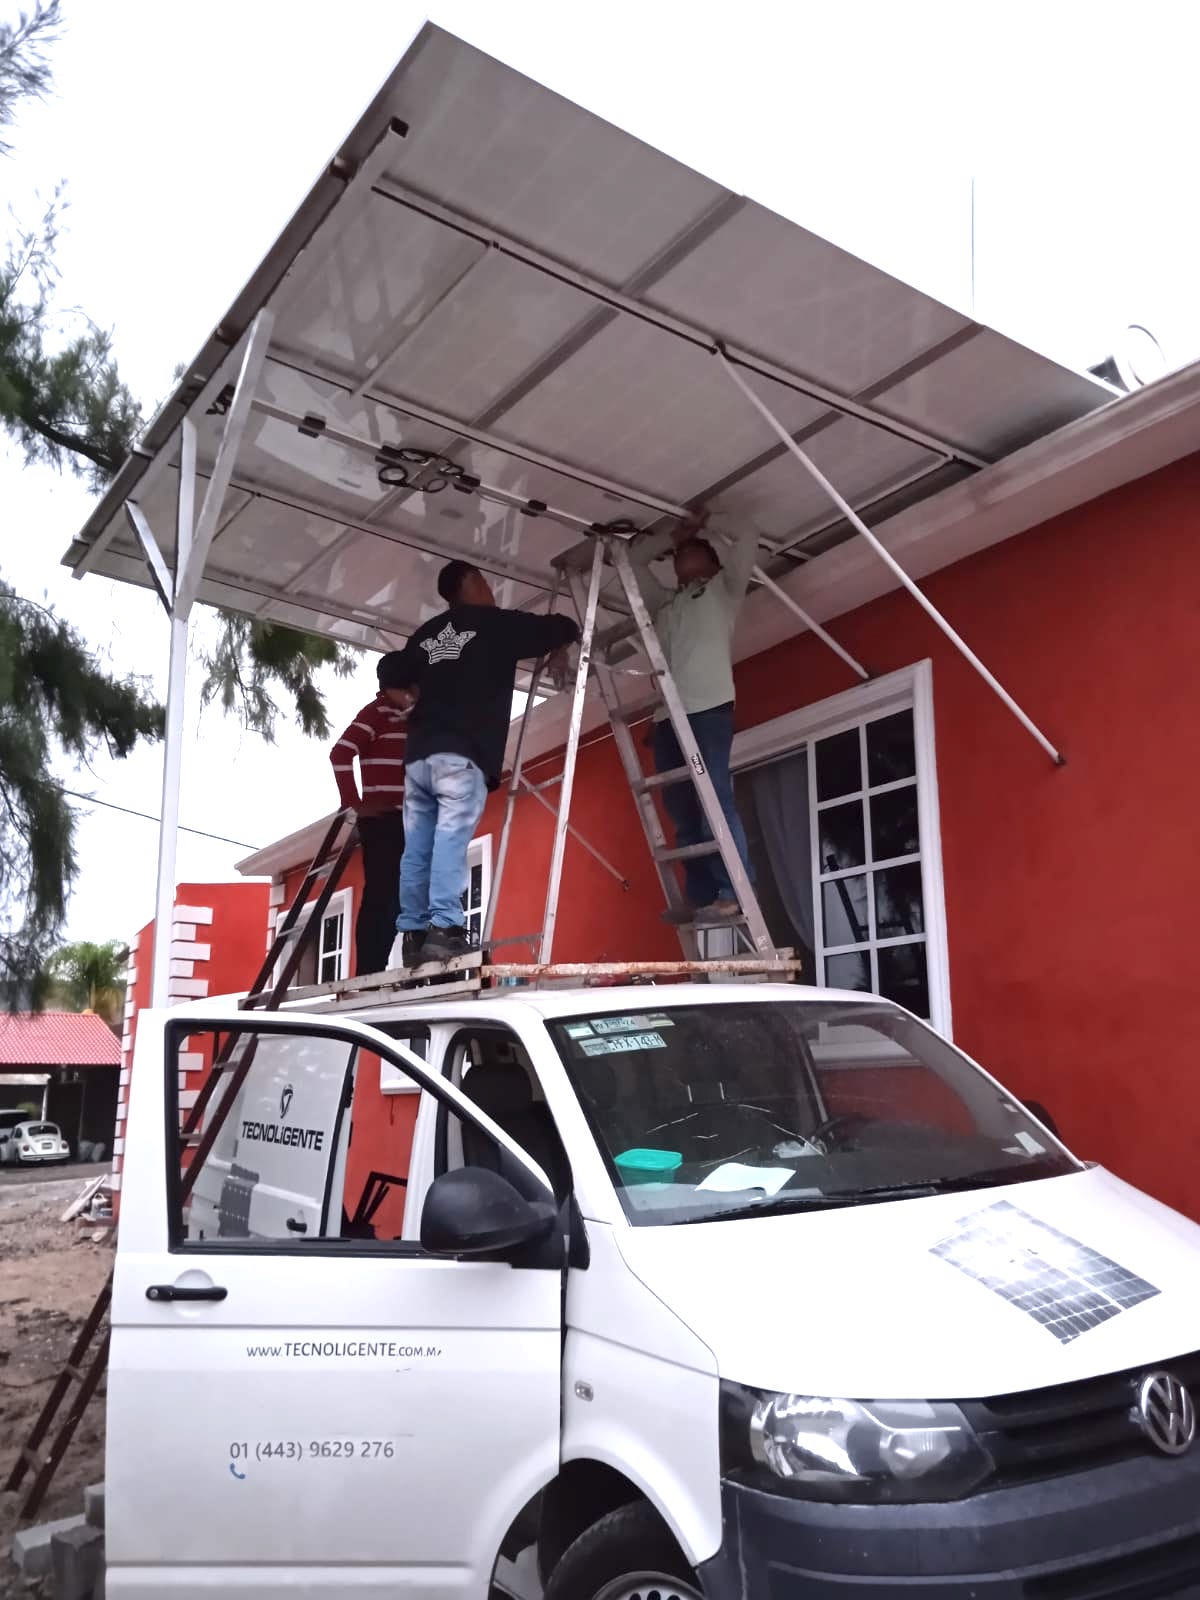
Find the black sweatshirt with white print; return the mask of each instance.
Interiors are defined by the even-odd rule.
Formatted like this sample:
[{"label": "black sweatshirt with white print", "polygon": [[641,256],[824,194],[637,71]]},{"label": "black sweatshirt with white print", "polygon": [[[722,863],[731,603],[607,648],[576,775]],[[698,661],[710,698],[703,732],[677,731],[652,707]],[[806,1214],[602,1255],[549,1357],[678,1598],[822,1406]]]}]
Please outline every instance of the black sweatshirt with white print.
[{"label": "black sweatshirt with white print", "polygon": [[463,754],[481,768],[491,789],[498,786],[511,719],[517,662],[545,655],[579,640],[580,629],[572,618],[556,614],[546,616],[488,606],[456,605],[422,625],[411,637],[404,651],[403,674],[406,685],[418,687],[419,697],[409,717],[406,757],[409,764],[436,754]]}]

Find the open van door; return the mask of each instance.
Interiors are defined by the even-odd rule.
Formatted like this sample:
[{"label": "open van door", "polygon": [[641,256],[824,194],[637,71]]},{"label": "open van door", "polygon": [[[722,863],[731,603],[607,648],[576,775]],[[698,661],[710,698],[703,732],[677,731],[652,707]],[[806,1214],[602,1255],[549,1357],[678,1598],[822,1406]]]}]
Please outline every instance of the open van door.
[{"label": "open van door", "polygon": [[[208,1017],[147,1013],[140,1019],[127,1138],[108,1383],[107,1592],[111,1600],[222,1595],[258,1600],[296,1600],[297,1595],[408,1597],[417,1600],[486,1595],[499,1546],[522,1507],[556,1473],[559,1456],[562,1244],[543,1177],[500,1130],[410,1051],[361,1023],[248,1013]],[[416,1239],[347,1236],[342,1193],[355,1062],[362,1051],[378,1055],[498,1147],[501,1172],[474,1173],[487,1186],[508,1184],[518,1225],[528,1215],[542,1231],[516,1252],[437,1254]],[[233,1030],[253,1056],[243,1081],[213,1095],[208,1115],[222,1123],[188,1194],[179,1178],[178,1087],[183,1069],[217,1050]],[[424,1234],[444,1241],[473,1179],[472,1168],[426,1190],[433,1173],[413,1174],[409,1205],[424,1205]]]}]

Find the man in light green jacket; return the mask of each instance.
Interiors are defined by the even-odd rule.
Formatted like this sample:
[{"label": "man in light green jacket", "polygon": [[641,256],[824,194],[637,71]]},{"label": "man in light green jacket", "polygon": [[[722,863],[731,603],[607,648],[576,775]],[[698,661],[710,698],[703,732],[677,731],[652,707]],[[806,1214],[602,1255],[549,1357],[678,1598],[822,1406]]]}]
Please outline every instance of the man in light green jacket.
[{"label": "man in light green jacket", "polygon": [[[745,832],[735,806],[730,761],[734,724],[732,641],[736,618],[756,560],[757,540],[754,530],[738,530],[724,558],[703,534],[708,524],[707,512],[679,526],[673,534],[676,589],[666,589],[650,571],[645,545],[632,551],[642,589],[690,725],[730,829],[748,873],[750,869]],[[715,854],[687,860],[684,864],[686,898],[692,908],[710,919],[735,919],[739,913],[737,899],[721,857]],[[666,787],[663,799],[680,848],[711,838],[696,791],[689,780]],[[653,747],[656,772],[670,771],[686,765],[664,707],[655,714]]]}]

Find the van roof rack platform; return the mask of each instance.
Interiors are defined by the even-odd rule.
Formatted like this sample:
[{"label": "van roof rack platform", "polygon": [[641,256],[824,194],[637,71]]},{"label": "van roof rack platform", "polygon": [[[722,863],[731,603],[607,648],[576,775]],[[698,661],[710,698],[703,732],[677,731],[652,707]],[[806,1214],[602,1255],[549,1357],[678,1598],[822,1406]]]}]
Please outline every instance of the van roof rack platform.
[{"label": "van roof rack platform", "polygon": [[[796,978],[803,966],[788,950],[769,956],[695,960],[659,960],[616,962],[498,963],[487,960],[478,950],[444,963],[428,963],[412,970],[401,968],[352,979],[290,989],[284,1004],[289,1008],[321,1001],[339,1010],[378,1006],[381,1002],[424,1003],[473,995],[499,997],[505,991],[524,988],[591,987],[638,983],[701,981],[715,977],[753,980]],[[263,1004],[263,996],[248,995],[241,1003],[243,1010]]]}]

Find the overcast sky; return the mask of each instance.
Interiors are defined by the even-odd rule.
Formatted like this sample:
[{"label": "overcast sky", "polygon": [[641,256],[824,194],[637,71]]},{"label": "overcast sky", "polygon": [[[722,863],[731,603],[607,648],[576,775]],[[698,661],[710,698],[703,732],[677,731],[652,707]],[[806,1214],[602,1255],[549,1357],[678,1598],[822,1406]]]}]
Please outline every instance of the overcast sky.
[{"label": "overcast sky", "polygon": [[[447,0],[446,4],[313,0],[65,0],[68,29],[55,54],[54,99],[25,113],[3,172],[5,193],[22,219],[64,178],[71,207],[61,248],[62,298],[114,330],[122,373],[149,409],[169,391],[172,368],[199,347],[427,15],[569,97],[962,310],[1071,365],[1094,363],[1130,320],[1148,323],[1175,366],[1200,356],[1200,234],[1195,196],[1194,71],[1200,11],[1174,3],[888,3],[742,0],[736,6],[693,0],[608,0],[596,7],[559,0]],[[143,673],[164,694],[166,623],[152,597],[93,577],[75,583],[57,563],[90,506],[78,482],[24,467],[12,451],[0,454],[0,573],[28,596],[50,598],[118,671]],[[181,809],[183,823],[258,847],[320,815],[334,802],[325,750],[283,725],[274,748],[192,704]],[[82,869],[68,921],[71,938],[126,938],[152,915],[156,829],[150,823],[93,808],[78,829]],[[70,786],[123,806],[158,813],[161,755],[155,748],[69,776]],[[180,879],[228,878],[242,848],[181,835]],[[374,691],[373,657],[351,681],[330,684],[331,713],[340,724]],[[974,272],[971,245],[971,177],[976,179]]]}]

